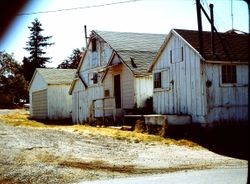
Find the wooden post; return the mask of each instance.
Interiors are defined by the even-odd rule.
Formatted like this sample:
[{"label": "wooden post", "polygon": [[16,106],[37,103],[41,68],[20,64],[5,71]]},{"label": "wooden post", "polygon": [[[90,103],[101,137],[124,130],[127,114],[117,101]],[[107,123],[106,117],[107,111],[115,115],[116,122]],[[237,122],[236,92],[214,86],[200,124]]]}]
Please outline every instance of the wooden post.
[{"label": "wooden post", "polygon": [[200,0],[196,0],[197,17],[198,27],[199,44],[199,48],[201,56],[203,56],[203,41],[202,26],[202,20],[201,15]]},{"label": "wooden post", "polygon": [[210,9],[210,13],[211,25],[211,44],[212,54],[216,53],[215,52],[214,41],[214,21],[213,8],[213,4],[209,4]]}]

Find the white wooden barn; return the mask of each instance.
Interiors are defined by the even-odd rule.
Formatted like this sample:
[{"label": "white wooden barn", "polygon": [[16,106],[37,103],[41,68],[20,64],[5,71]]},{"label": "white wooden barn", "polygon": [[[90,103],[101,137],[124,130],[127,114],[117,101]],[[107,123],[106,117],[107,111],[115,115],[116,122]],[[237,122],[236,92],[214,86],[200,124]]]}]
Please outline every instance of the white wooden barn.
[{"label": "white wooden barn", "polygon": [[29,86],[30,111],[31,117],[37,119],[48,119],[55,120],[62,119],[71,118],[72,106],[72,97],[68,93],[72,81],[73,81],[76,71],[75,69],[55,69],[41,68],[37,68],[34,73]]},{"label": "white wooden barn", "polygon": [[82,123],[97,117],[111,117],[115,119],[123,115],[125,109],[130,109],[143,106],[146,99],[153,94],[152,75],[147,70],[152,61],[165,38],[165,35],[158,34],[136,33],[121,32],[99,31],[92,31],[87,48],[77,70],[78,76],[71,85],[70,94],[72,94],[73,104],[72,118],[74,123]]},{"label": "white wooden barn", "polygon": [[155,112],[160,114],[185,115],[190,115],[192,118],[192,122],[206,124],[223,121],[248,121],[248,86],[249,82],[248,65],[248,36],[244,34],[238,34],[234,32],[220,33],[221,39],[214,33],[214,44],[211,48],[211,32],[203,32],[204,53],[202,55],[199,51],[198,31],[172,29],[166,38],[156,57],[148,69],[153,72],[154,83],[153,106]]}]

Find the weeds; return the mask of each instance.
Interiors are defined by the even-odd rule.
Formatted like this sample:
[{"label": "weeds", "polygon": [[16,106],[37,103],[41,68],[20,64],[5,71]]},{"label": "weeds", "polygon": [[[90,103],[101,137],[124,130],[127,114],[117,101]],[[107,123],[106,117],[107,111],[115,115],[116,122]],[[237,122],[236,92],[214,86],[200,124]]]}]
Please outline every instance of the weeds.
[{"label": "weeds", "polygon": [[124,140],[137,143],[140,142],[151,143],[156,142],[169,145],[179,145],[198,148],[200,146],[188,140],[178,140],[167,138],[162,137],[158,135],[147,134],[145,133],[140,133],[133,131],[127,131],[109,128],[107,126],[106,128],[100,127],[96,127],[85,125],[73,125],[69,126],[44,124],[44,123],[34,120],[29,119],[29,114],[27,113],[23,114],[17,113],[16,114],[2,115],[0,115],[0,119],[1,119],[6,123],[13,126],[23,126],[37,128],[48,128],[62,130],[88,134],[93,135],[99,135],[111,137],[115,139]]}]

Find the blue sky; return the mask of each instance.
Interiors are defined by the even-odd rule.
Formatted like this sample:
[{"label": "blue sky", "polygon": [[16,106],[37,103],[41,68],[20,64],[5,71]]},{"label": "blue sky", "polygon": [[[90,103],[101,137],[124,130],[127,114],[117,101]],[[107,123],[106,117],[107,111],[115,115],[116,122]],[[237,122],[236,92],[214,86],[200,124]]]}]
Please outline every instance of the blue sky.
[{"label": "blue sky", "polygon": [[[167,34],[172,28],[197,30],[197,21],[195,0],[141,0],[128,2],[128,0],[39,0],[31,0],[31,3],[26,6],[20,13],[31,13],[47,11],[62,10],[57,12],[45,13],[17,16],[15,20],[3,39],[1,40],[0,49],[9,53],[13,53],[16,60],[21,62],[24,56],[28,56],[28,52],[23,49],[26,45],[30,32],[28,28],[36,17],[41,22],[44,36],[53,36],[51,40],[56,45],[46,48],[47,56],[52,57],[52,62],[46,65],[49,67],[55,67],[59,64],[71,54],[73,49],[78,48],[85,47],[84,30],[84,25],[87,25],[88,34],[92,30],[104,30],[111,31],[134,32],[159,33]],[[211,3],[214,4],[214,13],[215,25],[218,31],[223,32],[234,28],[245,32],[249,32],[248,5],[242,0],[200,0],[202,5],[209,15],[208,5]],[[210,30],[210,26],[203,15],[203,30]],[[63,10],[73,8],[73,10]]]}]

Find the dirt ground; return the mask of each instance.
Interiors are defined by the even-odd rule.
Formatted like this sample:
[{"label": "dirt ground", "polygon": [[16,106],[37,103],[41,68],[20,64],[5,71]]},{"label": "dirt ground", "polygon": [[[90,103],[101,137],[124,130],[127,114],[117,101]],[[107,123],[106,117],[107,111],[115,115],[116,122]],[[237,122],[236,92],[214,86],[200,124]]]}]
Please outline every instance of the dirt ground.
[{"label": "dirt ground", "polygon": [[[146,142],[128,139],[117,139],[99,134],[76,130],[65,127],[58,128],[36,127],[12,126],[3,122],[0,116],[0,183],[23,183],[27,184],[32,183],[38,184],[43,183],[61,183],[76,183],[81,181],[133,176],[172,172],[183,170],[213,168],[224,168],[247,167],[248,161],[223,156],[214,153],[204,148],[183,146],[170,144],[169,145],[158,142]],[[7,114],[11,111],[6,111],[0,110],[0,114]]]}]

